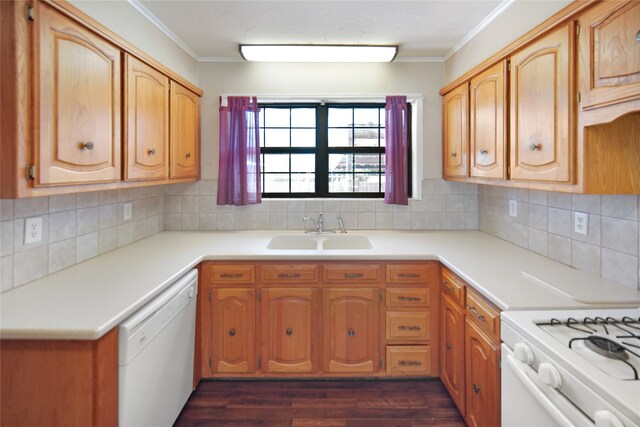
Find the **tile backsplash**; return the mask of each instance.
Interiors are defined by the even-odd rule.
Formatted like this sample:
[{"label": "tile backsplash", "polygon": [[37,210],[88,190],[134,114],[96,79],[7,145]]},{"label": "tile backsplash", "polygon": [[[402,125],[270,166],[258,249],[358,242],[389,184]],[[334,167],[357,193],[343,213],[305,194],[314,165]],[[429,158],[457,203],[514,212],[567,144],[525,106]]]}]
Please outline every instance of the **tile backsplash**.
[{"label": "tile backsplash", "polygon": [[303,216],[317,218],[319,213],[323,213],[326,230],[339,228],[337,217],[341,216],[347,230],[370,229],[422,230],[428,229],[451,230],[478,229],[478,188],[476,184],[465,184],[434,179],[423,180],[423,200],[410,200],[409,206],[394,206],[385,204],[381,199],[330,199],[326,200],[312,199],[299,199],[283,200],[263,199],[262,204],[245,206],[220,206],[216,205],[217,180],[204,180],[197,183],[180,184],[165,187],[164,200],[164,230],[261,230],[278,229],[301,230],[305,228]]},{"label": "tile backsplash", "polygon": [[[640,250],[639,199],[638,195],[579,195],[479,185],[479,228],[483,231],[563,263],[618,282],[633,289],[640,289],[639,254]],[[588,225],[587,236],[574,231],[574,212],[588,213]],[[509,214],[509,199],[517,202],[517,216],[512,218]]]},{"label": "tile backsplash", "polygon": [[[164,230],[163,186],[134,188],[24,199],[0,199],[0,286],[3,291],[19,286],[75,264]],[[25,218],[42,217],[42,241],[24,245],[24,234]],[[132,219],[124,221],[124,203],[132,203]]]}]

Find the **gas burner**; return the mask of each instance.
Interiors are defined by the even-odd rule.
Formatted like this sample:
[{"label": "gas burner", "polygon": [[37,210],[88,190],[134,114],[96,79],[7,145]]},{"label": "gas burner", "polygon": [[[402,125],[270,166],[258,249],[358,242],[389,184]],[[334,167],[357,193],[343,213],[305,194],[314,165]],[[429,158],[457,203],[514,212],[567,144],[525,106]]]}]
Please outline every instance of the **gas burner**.
[{"label": "gas burner", "polygon": [[623,346],[608,338],[596,335],[587,336],[585,343],[588,348],[597,353],[605,357],[612,359],[627,360],[629,356]]}]

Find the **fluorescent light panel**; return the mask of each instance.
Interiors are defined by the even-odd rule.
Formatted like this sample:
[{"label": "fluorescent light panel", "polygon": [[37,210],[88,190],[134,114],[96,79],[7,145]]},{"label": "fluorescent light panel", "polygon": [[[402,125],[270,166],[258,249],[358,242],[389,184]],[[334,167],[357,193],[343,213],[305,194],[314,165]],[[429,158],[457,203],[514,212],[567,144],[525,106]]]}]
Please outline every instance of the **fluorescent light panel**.
[{"label": "fluorescent light panel", "polygon": [[395,57],[398,50],[398,46],[346,45],[240,45],[240,52],[242,57],[248,61],[265,62],[391,62]]}]

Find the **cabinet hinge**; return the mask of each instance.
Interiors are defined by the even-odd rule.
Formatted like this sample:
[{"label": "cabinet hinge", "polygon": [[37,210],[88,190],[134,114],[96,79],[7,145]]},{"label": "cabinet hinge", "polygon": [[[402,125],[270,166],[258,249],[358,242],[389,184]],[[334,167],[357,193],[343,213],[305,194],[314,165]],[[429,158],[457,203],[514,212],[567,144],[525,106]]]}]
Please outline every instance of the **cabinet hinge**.
[{"label": "cabinet hinge", "polygon": [[261,366],[261,356],[258,356],[258,367],[260,370]]},{"label": "cabinet hinge", "polygon": [[26,13],[26,19],[30,21],[35,21],[35,10],[33,6],[27,5],[25,13]]},{"label": "cabinet hinge", "polygon": [[379,298],[380,302],[383,302],[383,292],[381,288],[379,291]]},{"label": "cabinet hinge", "polygon": [[498,368],[501,369],[502,367],[501,362],[501,358],[498,358]]},{"label": "cabinet hinge", "polygon": [[210,369],[212,369],[212,359],[210,358],[208,358],[208,364]]},{"label": "cabinet hinge", "polygon": [[507,63],[507,70],[510,71],[511,71],[511,63],[509,60]]},{"label": "cabinet hinge", "polygon": [[511,174],[511,166],[508,166],[508,174]]},{"label": "cabinet hinge", "polygon": [[383,358],[380,354],[379,359],[379,369],[382,370],[383,368]]},{"label": "cabinet hinge", "polygon": [[261,289],[258,289],[257,294],[257,298],[258,302],[261,302]]},{"label": "cabinet hinge", "polygon": [[577,96],[577,100],[578,104],[581,104],[581,92],[578,91]]},{"label": "cabinet hinge", "polygon": [[580,34],[580,25],[576,25],[576,35],[579,36]]},{"label": "cabinet hinge", "polygon": [[210,288],[207,293],[208,297],[208,301],[211,302],[212,300],[212,292]]},{"label": "cabinet hinge", "polygon": [[36,176],[36,170],[35,165],[31,164],[27,164],[26,172],[26,176],[27,180],[35,180]]}]

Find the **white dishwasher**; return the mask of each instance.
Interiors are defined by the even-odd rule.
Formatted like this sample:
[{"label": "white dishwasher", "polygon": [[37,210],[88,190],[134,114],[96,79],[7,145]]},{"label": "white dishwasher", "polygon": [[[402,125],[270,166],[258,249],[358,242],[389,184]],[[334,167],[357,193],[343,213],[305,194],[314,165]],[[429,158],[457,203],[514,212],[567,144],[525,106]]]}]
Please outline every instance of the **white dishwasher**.
[{"label": "white dishwasher", "polygon": [[172,426],[193,389],[196,296],[197,292],[197,270],[192,270],[165,291],[126,320],[119,327],[119,427],[153,427]]}]

